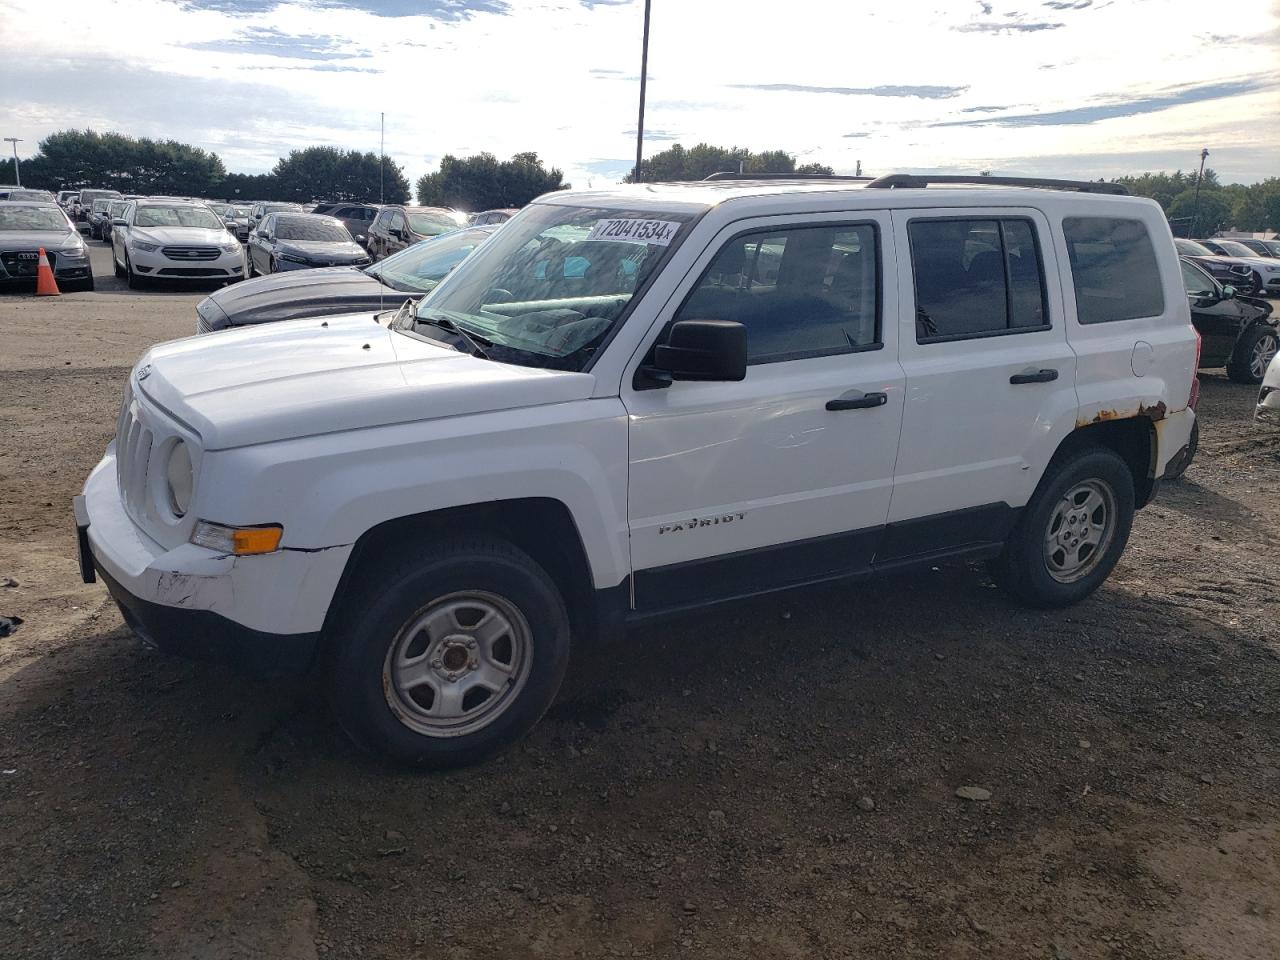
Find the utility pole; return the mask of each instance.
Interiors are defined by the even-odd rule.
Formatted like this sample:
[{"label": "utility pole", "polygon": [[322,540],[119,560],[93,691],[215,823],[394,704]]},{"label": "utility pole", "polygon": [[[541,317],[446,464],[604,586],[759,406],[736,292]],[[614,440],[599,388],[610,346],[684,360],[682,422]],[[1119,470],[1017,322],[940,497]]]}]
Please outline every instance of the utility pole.
[{"label": "utility pole", "polygon": [[12,144],[13,149],[15,176],[15,185],[20,187],[21,185],[17,144],[23,142],[21,138],[11,137],[4,137],[4,141]]},{"label": "utility pole", "polygon": [[633,181],[637,183],[641,181],[641,165],[643,152],[644,120],[647,77],[647,65],[650,27],[650,12],[651,0],[645,0],[642,45],[642,60],[640,80],[639,111],[637,131],[636,160]]},{"label": "utility pole", "polygon": [[380,144],[379,167],[379,201],[380,205],[385,204],[384,191],[385,142],[385,111],[380,114]]},{"label": "utility pole", "polygon": [[1200,159],[1200,165],[1196,183],[1193,207],[1193,214],[1191,232],[1193,238],[1198,235],[1198,212],[1201,183],[1203,179],[1203,173],[1206,159],[1209,154],[1207,147],[1201,150]]}]

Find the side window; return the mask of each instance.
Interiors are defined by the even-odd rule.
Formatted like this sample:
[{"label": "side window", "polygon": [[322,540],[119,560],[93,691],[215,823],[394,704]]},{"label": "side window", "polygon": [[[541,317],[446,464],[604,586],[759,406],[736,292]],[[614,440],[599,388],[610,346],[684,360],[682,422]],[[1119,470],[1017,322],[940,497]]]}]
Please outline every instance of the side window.
[{"label": "side window", "polygon": [[375,229],[384,234],[387,232],[391,217],[391,211],[387,210],[383,210],[378,215],[371,229]]},{"label": "side window", "polygon": [[1075,293],[1078,318],[1082,324],[1106,322],[1157,316],[1164,312],[1164,297],[1155,252],[1145,224],[1139,220],[1096,217],[1063,218],[1063,226]]},{"label": "side window", "polygon": [[1216,286],[1209,276],[1198,268],[1183,262],[1181,268],[1183,283],[1188,295],[1193,298],[1208,298],[1217,296]]},{"label": "side window", "polygon": [[391,230],[400,230],[403,234],[407,229],[407,224],[406,219],[403,214],[397,212],[392,215],[390,226]]},{"label": "side window", "polygon": [[368,221],[372,221],[375,217],[376,211],[370,208],[364,208],[358,211],[358,217],[363,220]]},{"label": "side window", "polygon": [[747,329],[747,363],[757,364],[852,352],[880,346],[880,275],[878,229],[872,222],[777,229],[743,234],[725,243],[673,319],[714,319],[741,322]]},{"label": "side window", "polygon": [[1047,329],[1049,325],[1039,245],[1032,222],[1021,218],[959,219],[912,220],[908,227],[915,289],[917,343],[927,343]]}]

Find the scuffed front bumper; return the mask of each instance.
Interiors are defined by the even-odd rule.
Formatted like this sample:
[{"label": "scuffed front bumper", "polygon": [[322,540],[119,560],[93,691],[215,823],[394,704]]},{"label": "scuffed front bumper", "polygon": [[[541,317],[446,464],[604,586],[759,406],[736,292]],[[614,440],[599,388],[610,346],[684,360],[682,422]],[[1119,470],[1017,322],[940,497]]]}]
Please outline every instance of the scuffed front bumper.
[{"label": "scuffed front bumper", "polygon": [[252,674],[269,676],[300,675],[313,661],[333,588],[350,552],[349,547],[312,551],[282,549],[269,555],[239,557],[219,553],[186,542],[170,550],[149,538],[126,513],[117,488],[114,444],[88,478],[82,496],[76,498],[75,511],[85,569],[100,574],[127,623],[147,644],[177,655],[223,663]]}]

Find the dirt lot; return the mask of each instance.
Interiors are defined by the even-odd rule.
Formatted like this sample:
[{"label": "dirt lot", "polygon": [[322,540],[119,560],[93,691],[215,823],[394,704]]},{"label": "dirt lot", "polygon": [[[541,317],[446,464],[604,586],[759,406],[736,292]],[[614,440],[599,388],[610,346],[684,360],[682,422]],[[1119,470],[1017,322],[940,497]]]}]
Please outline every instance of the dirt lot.
[{"label": "dirt lot", "polygon": [[[358,754],[336,731],[312,682],[266,685],[145,651],[123,627],[103,588],[78,583],[69,502],[110,437],[125,371],[147,344],[190,332],[197,293],[120,291],[98,243],[100,291],[47,301],[0,296],[0,612],[28,621],[0,645],[0,958],[484,958],[567,957],[1258,958],[1280,957],[1280,577],[1276,565],[1280,439],[1249,421],[1255,392],[1210,373],[1204,380],[1202,454],[1186,478],[1140,515],[1127,556],[1105,590],[1070,612],[1044,615],[1014,607],[975,566],[940,568],[859,588],[813,591],[638,632],[619,645],[578,651],[562,701],[521,747],[496,763],[453,775],[405,775]],[[990,789],[988,802],[957,798],[965,784]]]}]

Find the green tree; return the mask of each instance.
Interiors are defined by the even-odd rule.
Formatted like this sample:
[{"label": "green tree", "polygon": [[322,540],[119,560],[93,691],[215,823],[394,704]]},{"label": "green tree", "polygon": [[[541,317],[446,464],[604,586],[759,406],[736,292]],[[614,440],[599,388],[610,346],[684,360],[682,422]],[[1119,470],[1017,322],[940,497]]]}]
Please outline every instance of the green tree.
[{"label": "green tree", "polygon": [[201,148],[171,140],[160,141],[132,138],[116,132],[98,133],[92,130],[67,130],[52,134],[41,141],[37,155],[22,165],[27,183],[49,190],[82,187],[116,188],[124,192],[188,195],[206,195],[216,191],[226,172],[220,157]]},{"label": "green tree", "polygon": [[561,170],[556,168],[547,169],[535,152],[516,153],[510,160],[500,161],[491,153],[485,152],[465,158],[446,155],[441,159],[439,170],[421,177],[416,184],[417,201],[424,205],[452,207],[472,211],[498,208],[521,207],[542,194],[568,188]]},{"label": "green tree", "polygon": [[[346,151],[330,146],[319,146],[291,151],[287,157],[279,159],[271,173],[274,182],[276,198],[302,202],[315,199],[375,202],[379,201],[379,157],[372,152]],[[409,185],[401,166],[385,157],[381,172],[385,199],[389,203],[403,203],[409,199]]]},{"label": "green tree", "polygon": [[216,196],[234,202],[248,202],[276,198],[279,194],[279,188],[273,174],[254,174],[228,173],[224,179]]},{"label": "green tree", "polygon": [[1230,225],[1232,209],[1231,204],[1221,189],[1202,185],[1197,206],[1195,186],[1191,187],[1178,194],[1169,204],[1165,211],[1167,216],[1172,220],[1186,219],[1192,232],[1202,236],[1207,236],[1219,229]]},{"label": "green tree", "polygon": [[[795,157],[781,150],[772,150],[755,153],[746,148],[734,147],[727,148],[701,143],[688,149],[676,144],[642,161],[640,180],[644,182],[696,181],[718,172],[738,172],[740,163],[744,173],[794,173],[800,175],[833,174],[832,168],[818,163],[808,163],[797,167]],[[629,183],[636,182],[634,169],[624,180]]]}]

